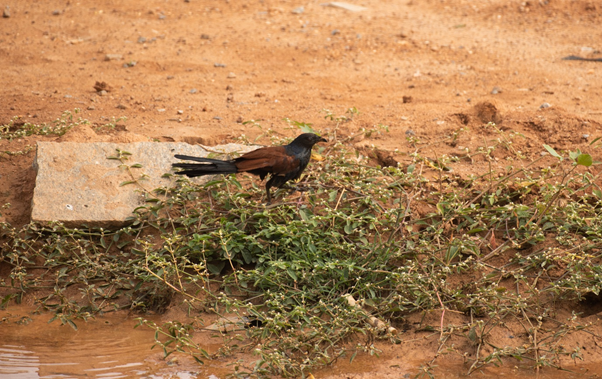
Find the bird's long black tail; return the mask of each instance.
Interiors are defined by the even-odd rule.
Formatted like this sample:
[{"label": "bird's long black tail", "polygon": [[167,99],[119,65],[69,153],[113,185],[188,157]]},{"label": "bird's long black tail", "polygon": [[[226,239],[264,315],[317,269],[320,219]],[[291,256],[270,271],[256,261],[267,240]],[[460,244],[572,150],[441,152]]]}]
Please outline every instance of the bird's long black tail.
[{"label": "bird's long black tail", "polygon": [[176,174],[183,175],[190,177],[194,177],[208,175],[236,173],[238,170],[233,161],[225,161],[217,159],[179,155],[174,156],[178,159],[195,161],[200,163],[176,163],[172,164],[172,167],[185,169],[184,170],[176,172]]}]

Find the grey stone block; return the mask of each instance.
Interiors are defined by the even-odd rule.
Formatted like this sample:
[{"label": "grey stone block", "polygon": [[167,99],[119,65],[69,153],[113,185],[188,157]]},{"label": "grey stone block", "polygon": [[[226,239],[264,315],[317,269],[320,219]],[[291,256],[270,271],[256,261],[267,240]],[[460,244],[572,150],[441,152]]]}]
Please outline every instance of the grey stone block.
[{"label": "grey stone block", "polygon": [[[174,154],[182,154],[196,156],[206,156],[211,153],[202,147],[181,143],[140,142],[136,143],[112,143],[38,142],[34,166],[37,172],[36,183],[32,202],[32,221],[41,222],[60,221],[73,228],[83,224],[90,226],[111,227],[125,225],[126,219],[132,215],[133,210],[143,204],[142,189],[136,184],[120,185],[133,179],[119,160],[107,159],[117,155],[117,149],[130,153],[125,164],[130,165],[138,163],[143,167],[131,169],[134,178],[146,177],[138,181],[144,189],[151,191],[157,187],[173,185],[174,179],[162,178],[163,174],[173,172],[170,165],[178,160],[174,158]],[[259,146],[247,146],[235,144],[229,144],[207,148],[213,152],[244,153],[255,149]],[[193,179],[200,183],[210,179],[208,176]]]}]

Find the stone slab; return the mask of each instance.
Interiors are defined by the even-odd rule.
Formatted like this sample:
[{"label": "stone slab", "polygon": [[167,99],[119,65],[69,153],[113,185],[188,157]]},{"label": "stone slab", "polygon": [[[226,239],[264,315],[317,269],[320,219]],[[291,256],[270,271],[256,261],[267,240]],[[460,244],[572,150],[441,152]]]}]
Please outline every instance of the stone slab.
[{"label": "stone slab", "polygon": [[[165,173],[173,172],[170,165],[178,160],[174,158],[174,154],[182,154],[196,156],[206,156],[213,152],[231,153],[235,152],[242,153],[256,149],[259,146],[248,146],[232,144],[210,147],[209,151],[201,146],[184,143],[156,142],[116,143],[38,142],[34,166],[37,172],[36,181],[32,203],[32,221],[37,222],[60,221],[71,227],[83,225],[91,226],[110,227],[125,225],[125,220],[132,215],[133,210],[143,204],[143,198],[140,187],[135,184],[120,185],[132,178],[119,160],[107,159],[117,155],[117,149],[131,153],[125,163],[129,166],[138,163],[143,167],[130,169],[135,178],[146,177],[138,182],[148,191],[163,186],[168,186],[174,179],[162,178]],[[193,178],[200,183],[207,181],[211,177]]]}]

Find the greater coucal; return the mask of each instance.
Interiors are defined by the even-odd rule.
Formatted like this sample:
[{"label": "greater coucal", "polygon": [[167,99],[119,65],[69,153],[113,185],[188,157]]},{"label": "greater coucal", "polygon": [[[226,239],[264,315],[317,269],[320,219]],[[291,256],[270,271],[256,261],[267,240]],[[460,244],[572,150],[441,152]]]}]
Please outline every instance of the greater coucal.
[{"label": "greater coucal", "polygon": [[291,188],[284,184],[290,180],[298,179],[310,161],[312,147],[319,142],[327,142],[327,140],[313,133],[304,133],[295,138],[290,144],[282,146],[264,147],[244,154],[237,158],[225,161],[217,159],[179,155],[174,156],[179,159],[195,161],[200,163],[175,163],[171,166],[184,169],[175,173],[192,177],[209,175],[247,172],[259,176],[262,181],[268,174],[270,177],[266,184],[267,204],[271,203],[270,188],[274,186],[281,188]]}]

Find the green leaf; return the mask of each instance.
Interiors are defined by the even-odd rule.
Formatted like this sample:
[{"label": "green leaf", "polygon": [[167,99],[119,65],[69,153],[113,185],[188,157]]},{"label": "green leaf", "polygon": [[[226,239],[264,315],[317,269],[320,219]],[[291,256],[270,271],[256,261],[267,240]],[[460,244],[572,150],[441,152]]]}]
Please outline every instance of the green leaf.
[{"label": "green leaf", "polygon": [[336,189],[332,191],[329,194],[329,202],[333,202],[335,201],[338,194],[338,192]]},{"label": "green leaf", "polygon": [[581,165],[587,167],[591,166],[593,164],[593,160],[590,154],[580,154],[577,158],[576,162],[577,162],[578,165]]},{"label": "green leaf", "polygon": [[120,184],[119,186],[121,186],[119,187],[124,186],[129,184],[133,184],[137,182],[134,181],[125,181],[121,183]]},{"label": "green leaf", "polygon": [[352,225],[348,223],[348,224],[345,225],[344,229],[345,233],[350,234],[351,234],[353,233],[353,229]]},{"label": "green leaf", "polygon": [[598,197],[600,199],[602,199],[602,191],[598,190],[599,189],[595,189],[592,191],[594,195]]},{"label": "green leaf", "polygon": [[208,263],[207,266],[210,272],[216,275],[220,274],[223,269],[225,266],[226,262],[224,261],[219,261],[221,262],[212,263]]},{"label": "green leaf", "polygon": [[304,208],[300,209],[299,210],[299,214],[302,220],[304,221],[308,221],[310,217],[309,218],[309,213],[307,209],[302,209]]},{"label": "green leaf", "polygon": [[562,158],[551,146],[544,144],[544,147],[551,155],[560,159],[562,159]]}]

